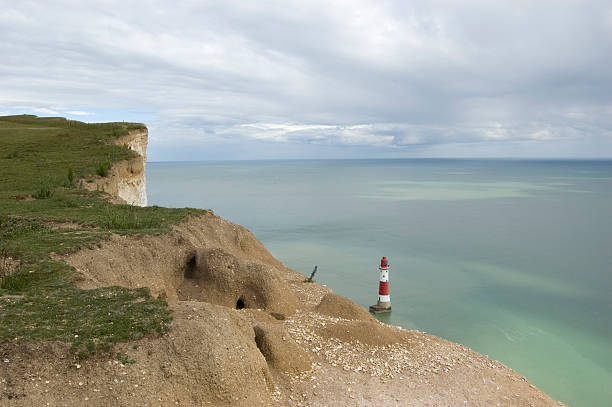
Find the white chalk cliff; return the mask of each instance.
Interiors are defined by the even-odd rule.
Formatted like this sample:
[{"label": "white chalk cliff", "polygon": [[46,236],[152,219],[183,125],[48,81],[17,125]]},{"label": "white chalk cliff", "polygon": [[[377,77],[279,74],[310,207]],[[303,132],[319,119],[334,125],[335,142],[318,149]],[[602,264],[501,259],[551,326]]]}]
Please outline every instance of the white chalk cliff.
[{"label": "white chalk cliff", "polygon": [[117,143],[121,145],[125,145],[140,156],[136,163],[131,163],[128,173],[124,173],[118,181],[117,190],[117,195],[127,203],[131,205],[143,206],[147,206],[146,181],[145,175],[146,163],[146,151],[148,140],[148,130],[144,129],[130,132],[128,135],[118,139]]},{"label": "white chalk cliff", "polygon": [[126,136],[119,137],[114,143],[126,146],[131,150],[138,154],[138,157],[128,160],[113,163],[113,164],[107,176],[95,178],[92,182],[88,182],[84,184],[85,189],[103,191],[117,198],[119,202],[137,206],[147,206],[146,181],[145,177],[146,159],[146,151],[148,140],[148,129],[131,130]]}]

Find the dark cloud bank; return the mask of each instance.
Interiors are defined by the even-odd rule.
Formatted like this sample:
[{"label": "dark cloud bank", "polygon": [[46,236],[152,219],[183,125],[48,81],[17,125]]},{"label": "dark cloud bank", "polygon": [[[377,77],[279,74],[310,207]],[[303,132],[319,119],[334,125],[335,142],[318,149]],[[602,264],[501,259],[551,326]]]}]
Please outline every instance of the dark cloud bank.
[{"label": "dark cloud bank", "polygon": [[151,159],[156,160],[235,158],[472,156],[525,157],[612,157],[612,4],[608,1],[350,1],[260,1],[104,2],[0,1],[0,111],[11,113],[26,110],[47,114],[57,113],[90,121],[108,118],[131,120],[135,112],[147,112],[146,120],[151,129]]}]

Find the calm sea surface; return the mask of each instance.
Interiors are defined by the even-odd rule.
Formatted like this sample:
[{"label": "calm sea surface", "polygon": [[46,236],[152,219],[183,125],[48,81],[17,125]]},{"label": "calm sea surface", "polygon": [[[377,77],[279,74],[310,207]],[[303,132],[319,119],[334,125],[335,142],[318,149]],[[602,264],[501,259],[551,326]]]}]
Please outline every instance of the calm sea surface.
[{"label": "calm sea surface", "polygon": [[612,406],[612,161],[406,160],[301,160],[277,161],[169,163],[148,163],[147,186],[150,205],[208,208],[223,217],[249,228],[276,257],[292,268],[307,274],[318,264],[317,281],[367,307],[376,302],[378,285],[377,263],[384,254],[391,264],[390,283],[393,312],[381,318],[388,323],[431,333],[465,345],[502,362],[522,374],[552,396],[574,406]]}]

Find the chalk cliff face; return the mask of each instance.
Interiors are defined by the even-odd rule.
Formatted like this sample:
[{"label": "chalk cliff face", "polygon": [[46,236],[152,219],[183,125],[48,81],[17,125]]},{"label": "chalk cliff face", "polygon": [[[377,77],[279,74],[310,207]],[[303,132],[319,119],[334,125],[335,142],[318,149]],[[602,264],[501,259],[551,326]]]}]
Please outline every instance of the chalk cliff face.
[{"label": "chalk cliff face", "polygon": [[83,185],[86,189],[93,190],[99,190],[107,193],[114,197],[116,202],[125,203],[138,206],[146,206],[147,202],[145,172],[146,164],[146,151],[148,140],[148,129],[129,131],[128,135],[118,138],[115,143],[119,145],[124,145],[139,155],[139,157],[129,160],[113,163],[107,177],[96,178],[92,182],[88,182]]},{"label": "chalk cliff face", "polygon": [[117,196],[131,205],[143,206],[147,205],[145,170],[146,166],[146,151],[148,140],[148,129],[131,131],[127,136],[122,137],[117,140],[117,144],[126,146],[138,154],[141,158],[131,161],[137,161],[130,164],[128,170],[121,173],[117,185]]}]

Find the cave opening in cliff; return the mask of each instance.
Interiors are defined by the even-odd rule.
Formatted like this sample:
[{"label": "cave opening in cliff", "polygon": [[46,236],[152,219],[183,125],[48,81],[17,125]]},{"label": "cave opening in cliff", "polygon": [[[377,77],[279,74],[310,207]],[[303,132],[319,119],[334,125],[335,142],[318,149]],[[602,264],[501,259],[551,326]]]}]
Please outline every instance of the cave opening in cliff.
[{"label": "cave opening in cliff", "polygon": [[194,279],[196,276],[196,259],[195,255],[190,257],[185,266],[184,274],[184,278],[187,279]]},{"label": "cave opening in cliff", "polygon": [[205,301],[204,293],[202,287],[200,287],[202,275],[199,269],[198,271],[197,257],[195,253],[189,253],[182,271],[183,273],[183,278],[180,282],[177,288],[177,295],[179,300],[184,301]]},{"label": "cave opening in cliff", "polygon": [[239,298],[236,303],[236,309],[241,309],[245,308],[245,304],[242,298]]}]

